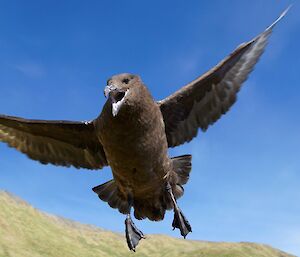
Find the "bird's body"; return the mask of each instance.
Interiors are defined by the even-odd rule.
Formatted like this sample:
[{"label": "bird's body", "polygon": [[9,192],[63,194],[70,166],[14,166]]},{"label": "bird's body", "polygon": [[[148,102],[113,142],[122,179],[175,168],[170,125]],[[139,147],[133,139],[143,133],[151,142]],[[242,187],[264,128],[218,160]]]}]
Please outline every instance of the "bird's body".
[{"label": "bird's body", "polygon": [[137,229],[132,221],[130,214],[133,207],[136,219],[162,220],[167,209],[174,209],[173,228],[178,228],[184,237],[191,231],[191,227],[187,220],[178,206],[176,199],[183,195],[183,185],[188,181],[191,168],[191,155],[186,155],[170,158],[168,154],[168,148],[180,145],[193,139],[197,134],[199,129],[204,131],[230,109],[236,100],[238,92],[262,54],[275,24],[286,14],[287,9],[271,26],[252,40],[241,45],[231,54],[212,69],[163,100],[156,102],[139,76],[126,73],[114,76],[108,81],[104,91],[107,100],[99,117],[89,122],[31,120],[15,117],[0,115],[0,141],[4,142],[25,154],[29,157],[42,163],[91,169],[100,169],[107,165],[111,167],[114,179],[92,189],[102,200],[107,202],[112,207],[127,215],[126,222],[126,236],[129,249],[134,250],[139,241],[143,237],[143,233]]},{"label": "bird's body", "polygon": [[[168,146],[163,118],[162,114],[159,107],[152,97],[148,89],[142,83],[137,76],[135,90],[130,93],[136,95],[128,99],[119,115],[112,117],[111,105],[109,99],[106,103],[100,115],[95,122],[98,133],[97,135],[104,149],[109,164],[112,170],[114,181],[119,192],[120,201],[123,200],[126,204],[130,196],[132,199],[135,212],[135,216],[140,219],[146,217],[152,220],[159,220],[163,219],[166,207],[172,208],[166,196],[166,183],[170,182],[175,191],[176,199],[181,193],[181,188],[177,188],[176,181],[176,172],[173,171],[173,161],[168,156]],[[116,85],[124,77],[130,74],[121,74],[116,77],[114,83]]]},{"label": "bird's body", "polygon": [[[96,124],[99,132],[98,136],[105,150],[105,153],[113,172],[116,181],[120,189],[131,186],[137,196],[143,194],[143,191],[148,190],[152,191],[153,183],[161,181],[169,168],[170,162],[167,156],[168,150],[167,140],[164,130],[164,125],[161,112],[148,91],[145,86],[139,86],[144,91],[141,95],[143,96],[144,100],[138,99],[136,103],[134,101],[124,109],[121,114],[115,117],[111,115],[111,105],[107,102]],[[125,179],[128,186],[123,183]],[[138,186],[142,184],[144,188]]]}]

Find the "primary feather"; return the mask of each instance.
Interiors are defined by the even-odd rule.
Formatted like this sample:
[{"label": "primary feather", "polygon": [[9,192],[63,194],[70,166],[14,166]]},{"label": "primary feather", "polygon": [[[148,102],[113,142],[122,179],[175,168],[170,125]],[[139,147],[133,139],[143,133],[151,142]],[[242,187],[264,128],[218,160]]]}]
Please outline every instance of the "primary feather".
[{"label": "primary feather", "polygon": [[166,129],[166,133],[169,147],[174,147],[192,140],[197,134],[199,128],[204,131],[230,109],[231,106],[235,103],[238,92],[264,51],[273,28],[284,16],[288,10],[287,8],[278,19],[262,33],[250,41],[241,45],[231,54],[212,69],[163,100],[158,102],[163,115]]}]

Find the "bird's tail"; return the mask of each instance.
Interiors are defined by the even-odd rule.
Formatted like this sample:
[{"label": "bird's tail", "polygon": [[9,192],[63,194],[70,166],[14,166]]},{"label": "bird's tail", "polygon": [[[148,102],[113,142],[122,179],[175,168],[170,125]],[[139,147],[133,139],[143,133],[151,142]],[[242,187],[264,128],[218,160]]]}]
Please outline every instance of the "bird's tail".
[{"label": "bird's tail", "polygon": [[[147,218],[156,221],[164,219],[165,211],[173,208],[173,204],[165,187],[163,186],[152,194],[147,197],[143,197],[142,199],[136,198],[133,199],[134,214],[137,219],[142,219]],[[171,184],[173,193],[175,198],[177,199],[182,196],[184,192],[183,185],[187,183],[191,169],[191,155],[183,155],[183,156],[172,157],[172,169],[167,179],[167,181]],[[125,214],[129,213],[130,207],[128,201],[119,194],[117,186],[114,180],[112,180],[93,188],[93,191],[97,194],[100,199],[106,202],[113,208],[117,208],[120,212]]]},{"label": "bird's tail", "polygon": [[187,183],[189,178],[189,174],[191,170],[191,164],[192,156],[190,155],[183,155],[181,156],[173,157],[172,160],[173,166],[173,170],[176,174],[177,175],[177,179],[176,184],[183,185]]},{"label": "bird's tail", "polygon": [[[163,187],[157,191],[155,195],[148,200],[142,199],[143,200],[135,199],[135,209],[134,214],[137,219],[142,219],[147,218],[156,221],[164,219],[165,211],[168,210],[173,209],[173,203],[165,187]],[[187,183],[191,169],[191,155],[184,155],[171,158],[173,167],[171,171],[166,179],[170,184],[175,198],[177,199],[182,196],[184,192],[183,185]]]},{"label": "bird's tail", "polygon": [[100,199],[106,202],[110,205],[110,207],[119,209],[120,212],[124,214],[128,214],[130,209],[128,201],[125,199],[123,199],[119,193],[117,186],[114,180],[111,180],[101,185],[97,186],[92,189],[98,196]]},{"label": "bird's tail", "polygon": [[[173,173],[171,176],[170,181],[169,181],[172,186],[172,190],[174,195],[176,199],[180,198],[184,193],[183,185],[187,183],[189,179],[189,175],[191,170],[191,162],[192,156],[190,155],[181,155],[183,156],[179,156],[171,158],[173,166]],[[168,209],[172,208],[174,206],[169,202],[167,205]]]}]

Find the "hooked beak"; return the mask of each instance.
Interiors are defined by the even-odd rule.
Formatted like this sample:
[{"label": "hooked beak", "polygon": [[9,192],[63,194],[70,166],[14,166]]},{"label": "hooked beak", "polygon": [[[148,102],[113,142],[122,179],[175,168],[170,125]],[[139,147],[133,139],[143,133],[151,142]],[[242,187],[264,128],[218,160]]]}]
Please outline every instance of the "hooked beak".
[{"label": "hooked beak", "polygon": [[116,86],[112,85],[109,85],[105,87],[104,92],[105,97],[110,99],[109,100],[111,101],[112,105],[112,114],[114,118],[118,113],[123,103],[128,90],[124,91],[120,91]]},{"label": "hooked beak", "polygon": [[105,87],[104,92],[105,97],[108,98],[111,91],[116,90],[116,87],[113,85],[109,85]]}]

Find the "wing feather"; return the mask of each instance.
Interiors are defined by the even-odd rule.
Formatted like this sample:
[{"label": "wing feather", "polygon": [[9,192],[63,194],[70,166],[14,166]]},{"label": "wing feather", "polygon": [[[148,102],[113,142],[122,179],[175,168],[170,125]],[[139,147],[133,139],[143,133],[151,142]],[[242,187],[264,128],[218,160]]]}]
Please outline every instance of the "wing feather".
[{"label": "wing feather", "polygon": [[50,163],[55,165],[68,166],[73,166],[77,168],[99,169],[107,165],[107,162],[103,148],[96,135],[93,122],[81,122],[59,121],[28,120],[22,118],[0,115],[0,141],[6,143],[10,146],[25,154],[31,159],[39,161],[44,164]]},{"label": "wing feather", "polygon": [[264,51],[273,28],[276,23],[287,13],[288,7],[277,20],[262,33],[250,41],[241,45],[225,59],[212,69],[206,73],[158,103],[160,107],[164,120],[166,133],[169,147],[173,147],[191,141],[197,134],[199,128],[204,131],[230,109],[237,99],[237,94],[241,87],[243,82],[245,81]]}]

